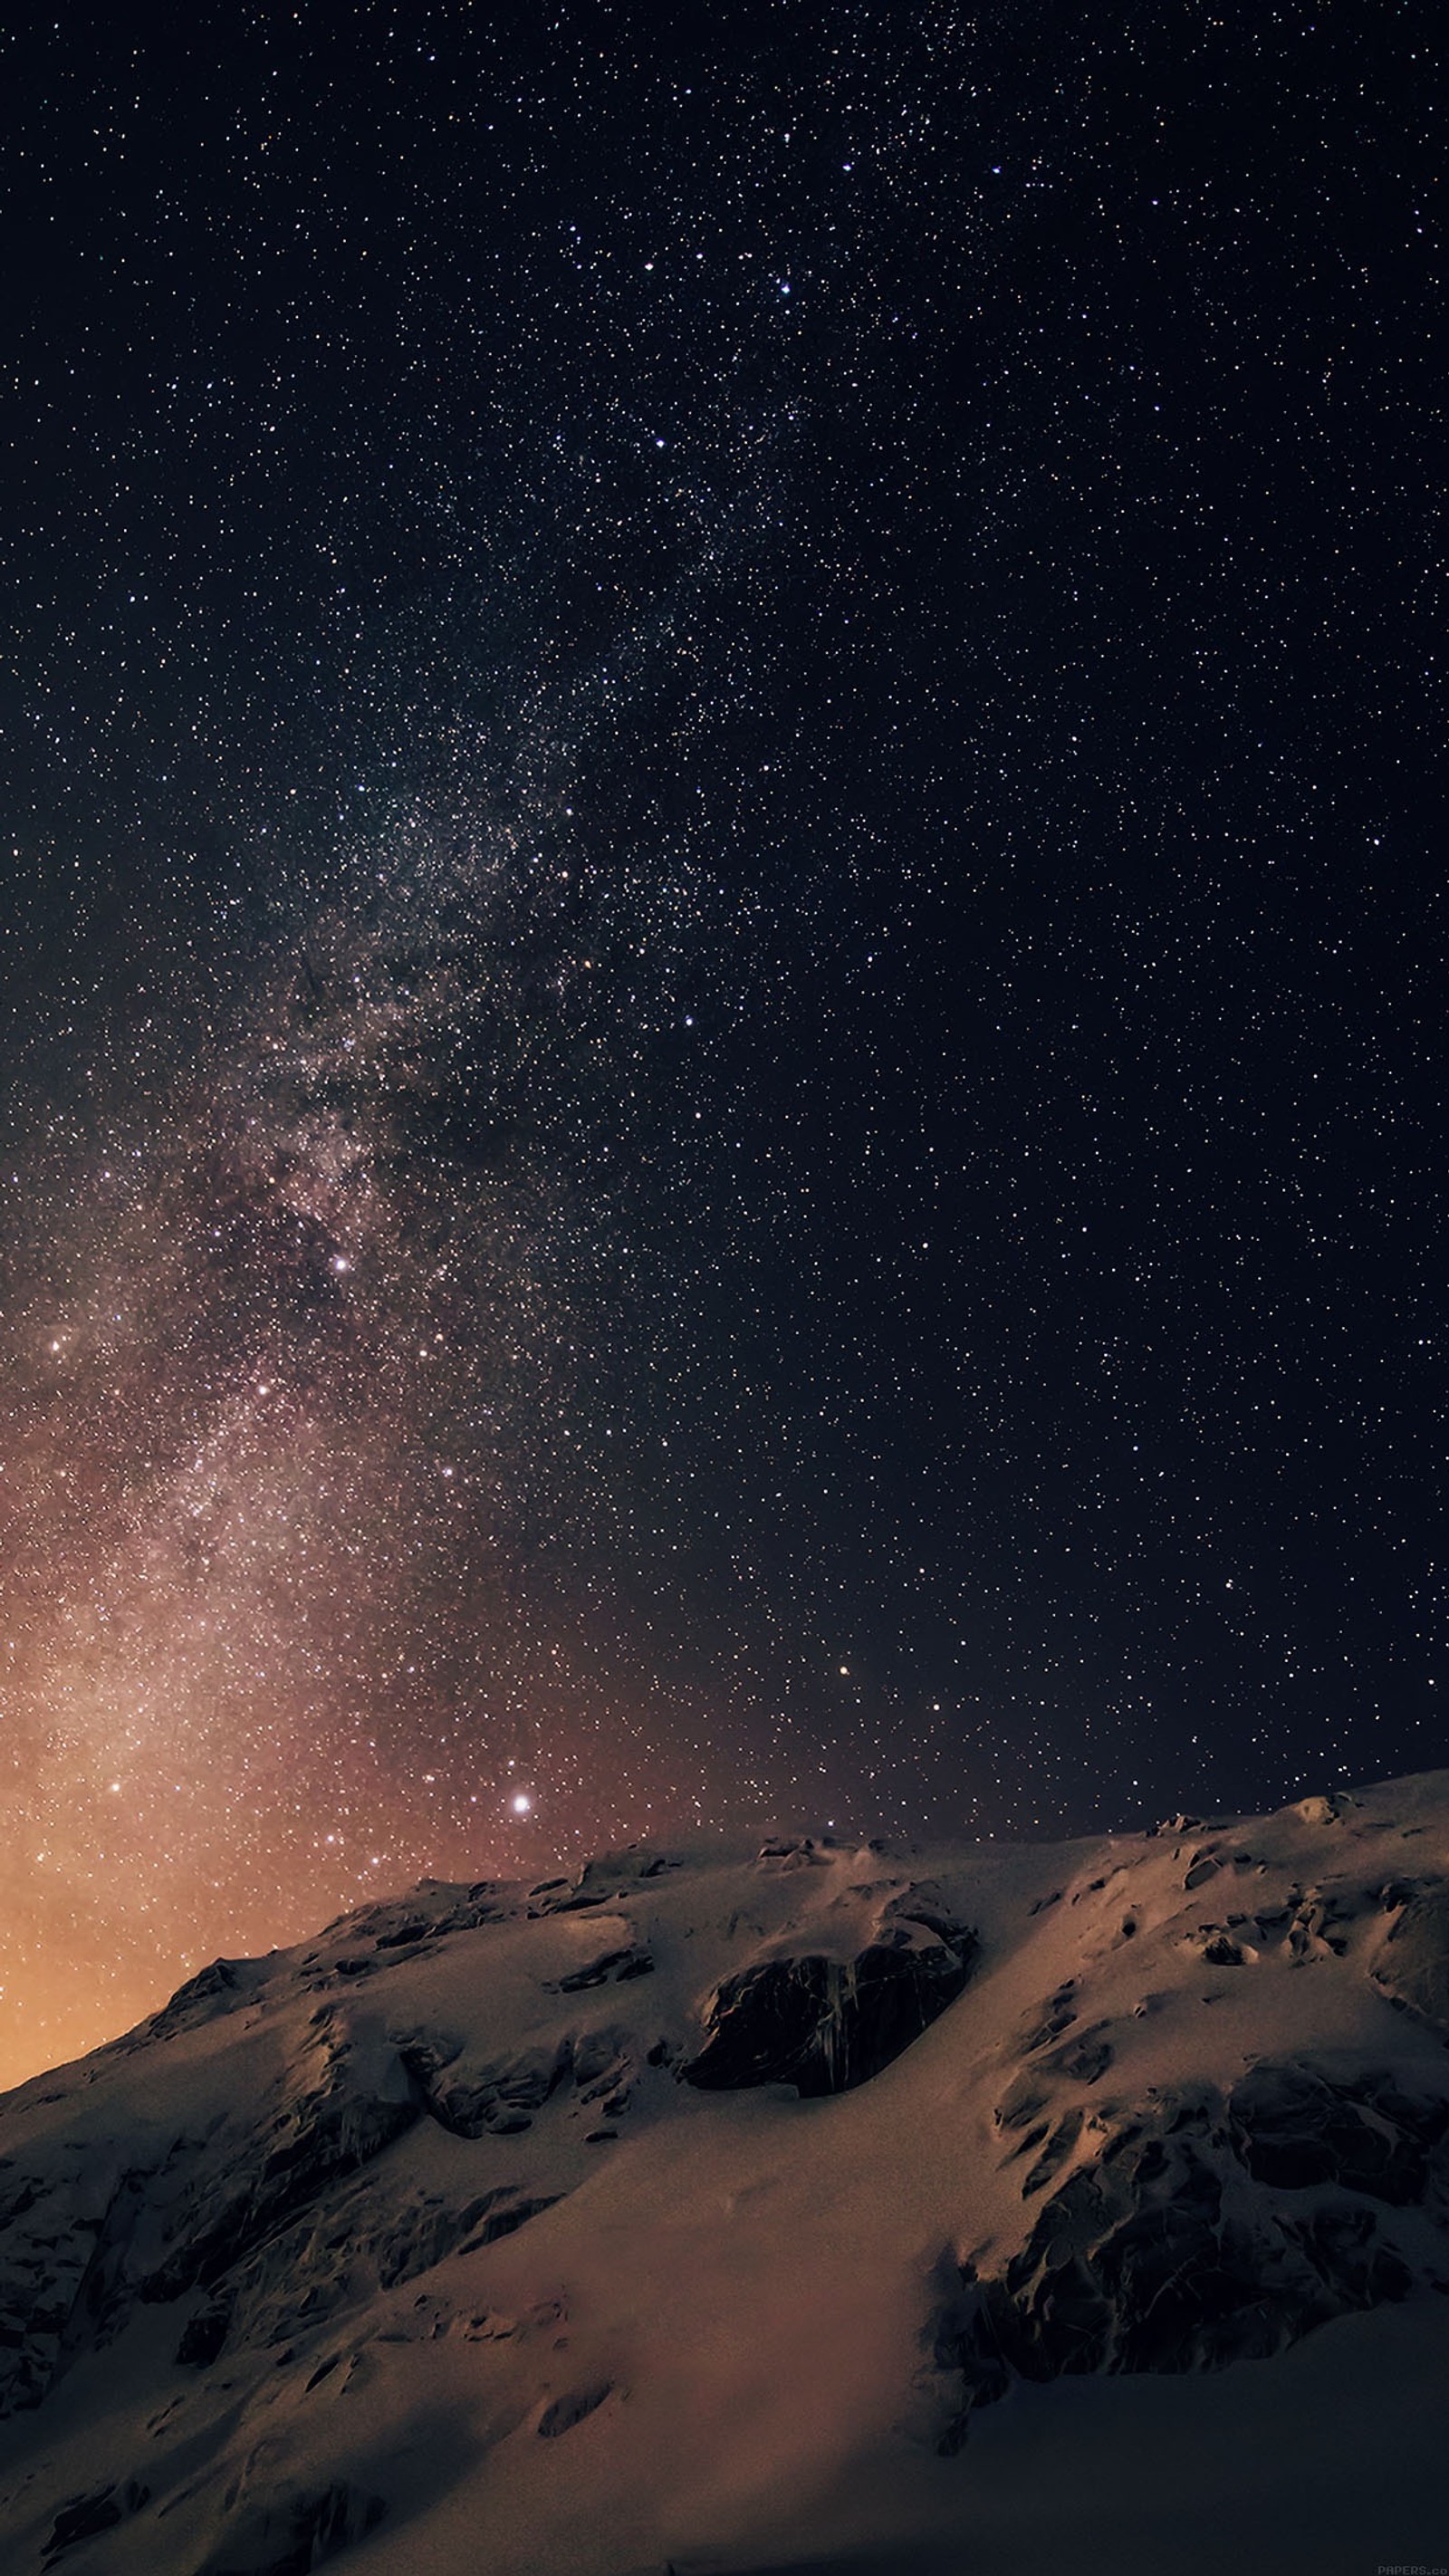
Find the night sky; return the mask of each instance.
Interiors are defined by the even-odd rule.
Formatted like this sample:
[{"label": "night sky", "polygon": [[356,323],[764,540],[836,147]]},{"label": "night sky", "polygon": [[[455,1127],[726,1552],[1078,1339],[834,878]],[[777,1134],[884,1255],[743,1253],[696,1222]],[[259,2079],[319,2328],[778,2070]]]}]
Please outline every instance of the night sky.
[{"label": "night sky", "polygon": [[12,13],[0,60],[6,248],[0,690],[3,1011],[0,1746],[5,2076],[99,2041],[217,1951],[266,1947],[424,1873],[519,1872],[617,1840],[776,1826],[1036,1836],[1263,1803],[1445,1759],[1443,1546],[1442,375],[1434,10],[1406,5],[725,6],[323,7]]}]

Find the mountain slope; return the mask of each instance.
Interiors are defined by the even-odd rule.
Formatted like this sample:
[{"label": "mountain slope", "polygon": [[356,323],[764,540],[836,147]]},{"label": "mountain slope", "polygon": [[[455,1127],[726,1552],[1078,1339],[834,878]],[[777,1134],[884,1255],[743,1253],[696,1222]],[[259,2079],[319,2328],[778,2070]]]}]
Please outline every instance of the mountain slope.
[{"label": "mountain slope", "polygon": [[129,2037],[0,2101],[0,2566],[75,2576],[294,2576],[331,2562],[364,2576],[617,2576],[774,2568],[911,2571],[1177,2566],[1354,2565],[1446,2553],[1437,2459],[1449,2366],[1449,1773],[1250,1818],[1053,1846],[916,1851],[787,1841],[754,1853],[624,1851],[541,1887],[425,1885],[290,1952],[211,1967]]}]

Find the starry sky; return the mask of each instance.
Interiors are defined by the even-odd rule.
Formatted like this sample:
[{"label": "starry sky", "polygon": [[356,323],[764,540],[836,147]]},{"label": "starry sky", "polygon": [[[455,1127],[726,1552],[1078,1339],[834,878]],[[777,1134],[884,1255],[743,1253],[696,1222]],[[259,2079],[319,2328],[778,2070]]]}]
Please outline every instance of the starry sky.
[{"label": "starry sky", "polygon": [[214,1952],[265,1948],[418,1875],[519,1871],[624,1838],[800,1826],[1036,1836],[1262,1803],[1446,1759],[1435,1689],[1443,1663],[1442,414],[1434,12],[1414,5],[873,5],[225,6],[12,14],[0,56],[7,278],[1,462],[0,1779],[0,2079],[109,2036]]}]

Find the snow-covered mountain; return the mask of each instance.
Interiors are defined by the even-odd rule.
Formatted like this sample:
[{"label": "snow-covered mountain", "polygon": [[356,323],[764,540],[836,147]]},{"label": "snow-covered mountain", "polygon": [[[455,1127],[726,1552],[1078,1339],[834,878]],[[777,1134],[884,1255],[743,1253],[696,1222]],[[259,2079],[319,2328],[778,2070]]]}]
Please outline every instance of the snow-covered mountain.
[{"label": "snow-covered mountain", "polygon": [[777,1841],[756,1852],[623,1850],[542,1886],[428,1884],[267,1959],[216,1962],[127,2038],[0,2100],[0,2566],[6,2576],[293,2576],[336,2560],[350,2576],[678,2576],[763,2569],[910,2576],[1156,2569],[1275,2576],[1449,2558],[1449,1772],[1227,1822],[1179,1818],[1150,1834],[1017,1849]]}]

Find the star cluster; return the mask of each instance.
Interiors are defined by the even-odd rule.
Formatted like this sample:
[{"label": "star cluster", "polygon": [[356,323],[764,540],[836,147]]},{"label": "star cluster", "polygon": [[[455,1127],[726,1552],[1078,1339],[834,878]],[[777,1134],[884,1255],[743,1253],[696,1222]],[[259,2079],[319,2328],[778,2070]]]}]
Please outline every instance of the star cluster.
[{"label": "star cluster", "polygon": [[3,39],[8,233],[24,245],[4,361],[6,629],[0,654],[5,1059],[0,1750],[8,1923],[0,2077],[94,2043],[213,1952],[278,1942],[379,1885],[533,1863],[592,1842],[796,1820],[1024,1834],[1277,1800],[1308,1784],[1435,1761],[1444,1582],[1432,1510],[1442,1407],[1440,981],[1440,275],[1426,13],[1165,5],[1128,23],[1083,10],[783,9],[203,9],[181,26],[38,19]]}]

